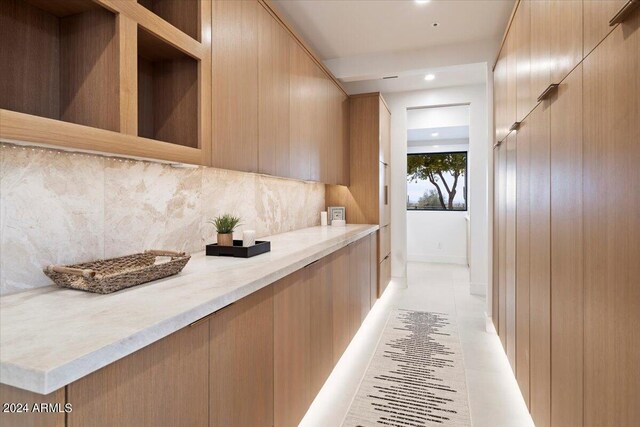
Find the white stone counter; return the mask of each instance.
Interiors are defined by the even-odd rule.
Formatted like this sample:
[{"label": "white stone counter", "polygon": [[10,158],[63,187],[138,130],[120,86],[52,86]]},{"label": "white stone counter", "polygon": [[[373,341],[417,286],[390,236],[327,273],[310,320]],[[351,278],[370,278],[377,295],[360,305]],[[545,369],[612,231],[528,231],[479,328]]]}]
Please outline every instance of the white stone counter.
[{"label": "white stone counter", "polygon": [[221,257],[206,257],[203,252],[196,253],[179,275],[105,295],[49,286],[0,298],[0,383],[43,394],[47,394],[124,357],[194,322],[363,237],[377,230],[377,225],[349,225],[345,227],[312,227],[259,239],[271,241],[271,252],[248,259]]}]

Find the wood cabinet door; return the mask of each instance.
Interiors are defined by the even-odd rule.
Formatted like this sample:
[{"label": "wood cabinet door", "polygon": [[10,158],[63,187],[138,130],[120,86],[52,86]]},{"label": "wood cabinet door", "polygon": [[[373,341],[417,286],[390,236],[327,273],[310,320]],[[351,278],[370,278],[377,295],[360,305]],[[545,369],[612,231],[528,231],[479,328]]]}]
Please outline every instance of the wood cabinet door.
[{"label": "wood cabinet door", "polygon": [[314,94],[314,64],[309,56],[295,40],[290,39],[289,45],[290,53],[290,177],[307,180],[311,179],[311,157],[314,122],[317,126],[318,118],[313,116],[312,98]]},{"label": "wood cabinet door", "polygon": [[390,255],[387,255],[379,264],[378,269],[379,267],[379,298],[383,294],[386,289],[387,288],[391,278],[391,268],[390,261],[391,263]]},{"label": "wood cabinet door", "polygon": [[380,161],[388,165],[389,165],[391,161],[390,156],[390,121],[391,115],[384,102],[381,97],[379,100],[379,133],[380,131],[379,139]]},{"label": "wood cabinet door", "polygon": [[309,392],[312,399],[317,395],[334,367],[333,341],[334,337],[333,318],[333,292],[332,279],[333,273],[330,259],[323,258],[306,268],[308,277],[308,285],[310,289],[310,335],[310,351],[311,363],[310,388]]},{"label": "wood cabinet door", "polygon": [[503,49],[506,51],[506,97],[504,123],[507,133],[517,120],[517,93],[516,89],[517,83],[517,34],[519,22],[514,19],[505,41],[505,45]]},{"label": "wood cabinet door", "polygon": [[334,365],[338,361],[347,347],[351,339],[349,310],[350,310],[350,267],[349,258],[350,252],[348,246],[328,256],[328,260],[331,278],[333,309],[332,321],[333,333],[333,355]]},{"label": "wood cabinet door", "polygon": [[349,282],[350,290],[349,299],[350,327],[351,337],[354,336],[369,311],[370,303],[370,295],[369,291],[370,279],[369,258],[370,260],[370,243],[369,239],[361,239],[348,246],[349,250],[349,260],[350,265],[349,272],[350,278]]},{"label": "wood cabinet door", "polygon": [[4,426],[19,427],[65,427],[65,413],[63,412],[65,403],[65,388],[59,389],[47,395],[43,395],[12,387],[4,384],[0,384],[0,402],[3,404],[8,403],[27,404],[29,409],[32,409],[34,404],[56,404],[60,405],[60,412],[4,412],[0,412],[0,425]]},{"label": "wood cabinet door", "polygon": [[272,426],[274,419],[274,376],[273,307],[273,286],[268,286],[215,313],[210,322],[209,344],[210,354],[209,372],[210,412],[210,427],[241,426]]},{"label": "wood cabinet door", "polygon": [[640,419],[638,400],[640,393],[640,289],[638,281],[640,274],[640,192],[637,187],[640,182],[640,95],[640,9],[636,9],[630,17],[613,31],[583,62],[583,168],[584,266],[585,307],[584,318],[584,370],[585,374],[584,425],[589,427],[602,426],[637,426]]},{"label": "wood cabinet door", "polygon": [[370,273],[369,276],[370,277],[369,282],[370,308],[372,308],[376,301],[378,297],[378,260],[379,238],[378,233],[372,233],[369,237],[370,242],[369,247],[370,249],[369,254],[370,254],[368,264]]},{"label": "wood cabinet door", "polygon": [[521,122],[534,108],[537,102],[532,92],[531,81],[531,0],[522,0],[519,4],[514,20],[515,29],[509,30],[515,32],[516,87],[517,106],[516,107],[516,120]]},{"label": "wood cabinet door", "polygon": [[221,168],[251,172],[258,172],[258,35],[259,23],[258,14],[260,7],[257,1],[237,1],[215,0],[213,4],[212,19],[212,91],[213,111],[212,166]]},{"label": "wood cabinet door", "polygon": [[[550,2],[550,28],[551,32],[550,43],[551,73],[550,79],[552,83],[560,83],[575,67],[583,58],[583,0],[554,0]],[[592,0],[586,0],[587,3]]]},{"label": "wood cabinet door", "polygon": [[102,426],[108,427],[117,426],[127,427],[174,425],[209,426],[208,382],[209,376],[209,321],[205,320],[183,329],[87,376],[78,380],[67,386],[67,401],[73,404],[73,411],[67,414],[67,427]]},{"label": "wood cabinet door", "polygon": [[530,164],[531,124],[529,119],[525,119],[517,132],[516,171],[516,300],[516,378],[526,404],[530,408],[530,335],[529,331],[530,299],[530,271],[529,267],[530,261],[530,211]]},{"label": "wood cabinet door", "polygon": [[583,52],[583,57],[586,57],[615,27],[609,25],[609,22],[628,0],[600,0],[596,1],[590,0],[585,0],[583,3],[583,17],[584,21],[583,30],[583,37],[584,41]]},{"label": "wood cabinet door", "polygon": [[503,47],[498,58],[494,71],[494,114],[495,142],[501,142],[506,136],[508,132],[508,126],[506,123],[507,81],[507,68],[506,53],[507,49]]},{"label": "wood cabinet door", "polygon": [[551,278],[551,424],[555,426],[583,426],[583,251],[582,178],[582,65],[579,65],[561,84],[551,101]]},{"label": "wood cabinet door", "polygon": [[549,101],[543,101],[530,115],[531,136],[530,141],[530,177],[529,188],[530,230],[530,389],[530,409],[534,423],[540,427],[548,427],[550,423],[550,370],[550,325],[551,321],[550,272],[550,123]]},{"label": "wood cabinet door", "polygon": [[390,221],[390,176],[389,165],[381,162],[378,164],[379,170],[379,187],[378,192],[379,196],[379,224],[382,226],[389,225]]},{"label": "wood cabinet door", "polygon": [[328,163],[327,159],[328,155],[328,107],[329,103],[328,86],[326,82],[328,78],[322,69],[305,53],[311,72],[311,78],[310,97],[306,100],[309,104],[309,113],[308,120],[300,125],[307,127],[309,142],[310,169],[309,178],[314,181],[326,182],[328,177]]},{"label": "wood cabinet door", "polygon": [[500,273],[499,269],[500,247],[499,242],[500,238],[499,231],[499,219],[500,215],[499,202],[500,191],[499,186],[500,178],[499,169],[500,153],[499,146],[494,146],[493,153],[493,202],[492,245],[492,285],[491,306],[492,322],[496,331],[499,331],[499,277]]},{"label": "wood cabinet door", "polygon": [[290,97],[290,78],[289,74],[290,36],[286,31],[264,7],[259,7],[258,70],[258,86],[259,90],[258,103],[258,171],[262,173],[284,177],[290,176],[289,153],[290,111],[289,107]]},{"label": "wood cabinet door", "polygon": [[531,58],[530,64],[531,76],[531,85],[532,97],[536,99],[540,96],[551,83],[551,62],[550,39],[552,30],[550,27],[551,22],[550,15],[551,11],[550,6],[551,2],[547,0],[529,0],[530,4],[531,24],[530,50]]},{"label": "wood cabinet door", "polygon": [[499,218],[498,229],[499,261],[498,259],[498,285],[499,289],[498,294],[498,307],[499,311],[498,320],[498,333],[503,347],[506,351],[507,324],[506,299],[506,238],[506,205],[507,171],[506,144],[503,142],[498,148],[499,153],[498,170],[498,184],[499,188],[498,201]]},{"label": "wood cabinet door", "polygon": [[274,326],[273,330],[274,338],[274,425],[280,427],[297,426],[307,410],[312,400],[310,393],[311,373],[312,369],[310,356],[311,342],[310,288],[308,281],[306,268],[295,272],[273,284],[274,290]]},{"label": "wood cabinet door", "polygon": [[506,147],[506,190],[505,211],[506,215],[505,222],[505,287],[506,293],[505,297],[506,307],[506,351],[512,370],[516,373],[516,132],[512,132],[507,137],[504,144]]},{"label": "wood cabinet door", "polygon": [[328,121],[327,128],[328,132],[327,145],[327,178],[325,183],[347,185],[348,183],[349,163],[348,120],[348,98],[336,85],[332,80],[327,78],[326,80],[328,97]]}]

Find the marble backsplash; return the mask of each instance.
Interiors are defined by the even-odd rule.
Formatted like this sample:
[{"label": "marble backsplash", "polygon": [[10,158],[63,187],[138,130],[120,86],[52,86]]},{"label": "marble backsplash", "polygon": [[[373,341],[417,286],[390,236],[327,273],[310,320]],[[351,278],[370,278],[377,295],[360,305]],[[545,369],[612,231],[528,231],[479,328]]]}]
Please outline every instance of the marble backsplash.
[{"label": "marble backsplash", "polygon": [[324,210],[325,200],[324,185],[212,168],[178,168],[164,164],[4,144],[0,144],[0,295],[52,284],[42,272],[42,267],[49,264],[68,264],[129,254],[149,249],[168,249],[194,252],[203,250],[205,243],[215,242],[215,230],[206,220],[224,213],[231,213],[243,217],[238,237],[243,229],[255,229],[258,237],[294,230],[319,224],[319,212]]}]

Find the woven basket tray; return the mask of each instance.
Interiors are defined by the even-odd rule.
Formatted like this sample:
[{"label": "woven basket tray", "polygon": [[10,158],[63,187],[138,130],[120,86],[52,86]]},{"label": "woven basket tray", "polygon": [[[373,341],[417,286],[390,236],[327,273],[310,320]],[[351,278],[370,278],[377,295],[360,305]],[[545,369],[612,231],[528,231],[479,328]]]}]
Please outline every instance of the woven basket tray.
[{"label": "woven basket tray", "polygon": [[[121,257],[67,266],[59,266],[51,265],[44,268],[44,273],[59,286],[103,294],[111,293],[116,291],[176,274],[180,272],[190,259],[190,255],[180,252],[157,250],[149,250],[144,252]],[[171,257],[165,263],[160,260],[156,263],[157,257]]]}]

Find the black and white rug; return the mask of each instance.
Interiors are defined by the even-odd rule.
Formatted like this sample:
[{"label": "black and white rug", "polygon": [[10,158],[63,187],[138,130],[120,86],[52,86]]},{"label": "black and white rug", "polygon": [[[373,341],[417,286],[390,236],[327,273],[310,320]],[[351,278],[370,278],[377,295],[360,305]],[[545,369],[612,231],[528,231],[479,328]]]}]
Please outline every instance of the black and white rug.
[{"label": "black and white rug", "polygon": [[371,426],[415,427],[422,426],[471,426],[463,358],[455,321],[452,316],[443,313],[402,310],[394,310],[390,315],[375,353],[343,424],[344,427]]}]

